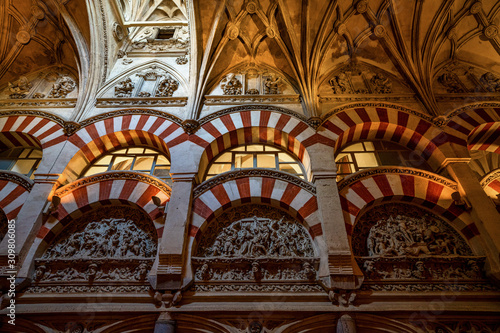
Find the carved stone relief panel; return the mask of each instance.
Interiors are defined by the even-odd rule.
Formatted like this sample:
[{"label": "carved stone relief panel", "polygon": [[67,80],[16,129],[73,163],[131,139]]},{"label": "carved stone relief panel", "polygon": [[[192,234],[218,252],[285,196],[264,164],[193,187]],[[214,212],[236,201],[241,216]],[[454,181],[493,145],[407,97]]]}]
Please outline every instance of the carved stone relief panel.
[{"label": "carved stone relief panel", "polygon": [[437,95],[441,94],[452,93],[495,93],[500,91],[500,75],[468,64],[456,61],[448,64],[441,69],[436,76],[436,80],[433,86]]},{"label": "carved stone relief panel", "polygon": [[375,94],[412,94],[411,90],[403,84],[396,78],[380,70],[364,65],[355,63],[351,63],[340,68],[333,73],[331,77],[327,80],[327,84],[323,84],[320,90],[321,96],[327,96],[332,94],[337,95]]},{"label": "carved stone relief panel", "polygon": [[133,75],[127,77],[120,81],[114,86],[113,91],[109,90],[102,95],[107,97],[126,98],[171,97],[179,89],[179,82],[163,69],[157,65],[153,64],[139,71]]},{"label": "carved stone relief panel", "polygon": [[475,256],[466,242],[449,224],[437,216],[419,207],[401,203],[392,203],[375,207],[360,217],[353,230],[352,239],[353,252],[359,265],[363,270],[367,279],[388,283],[392,280],[417,281],[429,283],[446,282],[461,280],[468,281],[480,281],[485,279],[482,270],[485,258]]},{"label": "carved stone relief panel", "polygon": [[[132,56],[136,53],[177,53],[180,51],[186,51],[189,46],[189,32],[187,27],[153,27],[149,26],[143,28],[134,38],[127,52]],[[166,38],[163,36],[170,36],[170,38]]]},{"label": "carved stone relief panel", "polygon": [[209,225],[199,243],[192,261],[195,271],[195,281],[216,283],[247,282],[252,283],[256,282],[275,283],[279,282],[296,283],[305,282],[314,283],[320,259],[315,257],[312,241],[305,228],[288,214],[278,209],[263,205],[246,205],[234,208],[224,213]]},{"label": "carved stone relief panel", "polygon": [[[43,99],[48,98],[52,99],[75,98],[77,95],[77,85],[76,81],[70,73],[63,69],[46,69],[48,70],[36,73],[27,73],[26,75],[19,77],[15,82],[8,82],[7,86],[0,94],[0,99],[20,100],[25,99]],[[23,101],[17,101],[20,103]]]},{"label": "carved stone relief panel", "polygon": [[115,206],[101,210],[94,210],[73,221],[69,222],[69,226],[59,235],[45,252],[41,258],[36,260],[36,267],[33,280],[38,283],[47,283],[59,281],[69,282],[84,281],[92,283],[126,281],[133,281],[144,282],[154,260],[157,249],[157,233],[150,219],[145,213],[130,207],[119,207]]},{"label": "carved stone relief panel", "polygon": [[267,70],[267,69],[258,67],[254,64],[248,64],[238,68],[227,74],[221,79],[220,84],[209,95],[227,95],[231,96],[238,95],[250,95],[258,97],[254,95],[273,97],[275,95],[280,95],[275,97],[280,99],[284,95],[296,94],[296,93],[292,86],[287,82],[283,76],[278,73]]}]

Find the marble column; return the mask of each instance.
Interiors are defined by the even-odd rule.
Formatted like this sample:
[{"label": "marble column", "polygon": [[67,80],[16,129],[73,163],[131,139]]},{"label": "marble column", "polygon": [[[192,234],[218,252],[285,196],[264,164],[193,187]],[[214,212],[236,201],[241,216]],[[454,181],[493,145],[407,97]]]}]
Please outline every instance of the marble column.
[{"label": "marble column", "polygon": [[154,333],[175,333],[176,331],[176,321],[172,319],[170,315],[168,313],[164,313],[159,317],[155,324]]}]

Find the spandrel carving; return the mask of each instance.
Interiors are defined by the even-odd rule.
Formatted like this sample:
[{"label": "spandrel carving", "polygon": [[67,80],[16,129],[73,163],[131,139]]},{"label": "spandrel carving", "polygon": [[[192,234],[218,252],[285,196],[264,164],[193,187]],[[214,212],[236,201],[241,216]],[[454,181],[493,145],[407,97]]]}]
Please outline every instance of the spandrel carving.
[{"label": "spandrel carving", "polygon": [[25,98],[26,96],[29,92],[32,87],[31,83],[26,76],[21,76],[17,81],[13,83],[9,82],[8,85],[10,93],[9,97],[12,99],[18,99]]},{"label": "spandrel carving", "polygon": [[76,88],[76,84],[74,80],[70,77],[66,75],[65,75],[53,85],[52,89],[47,97],[50,98],[66,98],[66,96]]},{"label": "spandrel carving", "polygon": [[119,82],[117,86],[116,85],[114,89],[115,91],[115,97],[131,97],[135,86],[131,79],[130,78],[126,78],[125,80]]},{"label": "spandrel carving", "polygon": [[156,91],[155,97],[171,97],[173,94],[178,88],[178,82],[175,80],[169,75],[167,75],[167,77],[160,82]]},{"label": "spandrel carving", "polygon": [[242,83],[236,78],[234,74],[229,74],[223,78],[221,82],[221,88],[223,91],[224,95],[241,95],[242,93]]}]

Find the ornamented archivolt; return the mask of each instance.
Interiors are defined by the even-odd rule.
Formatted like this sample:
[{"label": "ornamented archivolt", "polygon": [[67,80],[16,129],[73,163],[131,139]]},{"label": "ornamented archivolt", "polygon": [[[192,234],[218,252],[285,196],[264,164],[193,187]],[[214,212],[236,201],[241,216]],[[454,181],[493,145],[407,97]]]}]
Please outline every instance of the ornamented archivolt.
[{"label": "ornamented archivolt", "polygon": [[128,207],[113,207],[106,210],[104,214],[95,211],[84,215],[71,223],[70,227],[61,234],[47,250],[41,258],[36,260],[36,269],[34,275],[34,280],[41,283],[59,281],[72,282],[76,281],[101,282],[126,281],[144,281],[156,254],[157,244],[156,231],[146,214]]},{"label": "ornamented archivolt", "polygon": [[391,280],[398,280],[436,282],[463,280],[475,281],[483,279],[482,268],[484,264],[484,258],[474,256],[464,239],[450,226],[444,221],[435,215],[427,212],[418,207],[400,203],[395,203],[378,206],[368,212],[361,217],[354,228],[352,239],[353,250],[359,265],[364,271],[367,278],[385,283]]},{"label": "ornamented archivolt", "polygon": [[192,260],[195,270],[195,277],[196,281],[225,282],[243,281],[250,282],[275,282],[284,281],[292,283],[315,280],[319,259],[315,258],[311,239],[304,227],[287,214],[271,207],[260,205],[248,205],[235,208],[223,214],[210,224],[203,237]]}]

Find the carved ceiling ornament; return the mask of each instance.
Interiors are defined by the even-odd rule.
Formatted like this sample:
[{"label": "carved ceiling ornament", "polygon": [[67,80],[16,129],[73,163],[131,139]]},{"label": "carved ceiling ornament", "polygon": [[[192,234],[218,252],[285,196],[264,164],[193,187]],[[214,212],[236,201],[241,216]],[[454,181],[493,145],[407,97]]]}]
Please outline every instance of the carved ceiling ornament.
[{"label": "carved ceiling ornament", "polygon": [[192,259],[195,270],[195,280],[202,282],[208,281],[222,283],[234,281],[251,282],[259,281],[268,283],[280,281],[289,283],[314,282],[320,259],[315,257],[311,237],[303,226],[284,211],[265,205],[250,204],[233,208],[225,212],[210,223],[203,235]]},{"label": "carved ceiling ornament", "polygon": [[87,281],[91,283],[129,281],[143,283],[152,265],[157,249],[157,233],[152,222],[147,214],[135,208],[124,206],[114,206],[104,209],[97,209],[85,214],[76,220],[71,220],[68,227],[56,238],[42,256],[36,260],[36,267],[33,279],[38,283]]},{"label": "carved ceiling ornament", "polygon": [[455,60],[447,64],[440,69],[436,76],[436,81],[434,86],[438,95],[438,100],[445,98],[447,93],[475,94],[480,93],[494,93],[500,91],[500,76],[494,73],[461,61]]},{"label": "carved ceiling ornament", "polygon": [[382,281],[379,283],[389,283],[396,280],[416,281],[445,281],[452,282],[457,280],[472,281],[485,280],[482,271],[485,257],[475,257],[466,241],[449,224],[437,216],[419,207],[402,203],[391,203],[378,206],[370,210],[360,217],[353,230],[352,239],[352,248],[358,264],[363,270],[369,280]]},{"label": "carved ceiling ornament", "polygon": [[225,96],[226,95],[241,95],[242,93],[242,85],[240,81],[235,76],[235,74],[230,73],[223,78],[221,82],[221,88]]},{"label": "carved ceiling ornament", "polygon": [[72,78],[67,75],[63,75],[52,87],[52,89],[47,97],[50,98],[66,98],[66,96],[76,88],[76,83]]},{"label": "carved ceiling ornament", "polygon": [[[333,74],[328,81],[329,87],[329,91],[337,95],[375,94],[379,95],[390,94],[407,94],[412,93],[410,89],[389,75],[380,70],[364,64],[359,63],[355,61],[351,61],[343,66]],[[327,92],[324,87],[321,94],[326,96]]]}]

